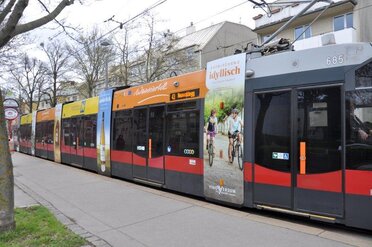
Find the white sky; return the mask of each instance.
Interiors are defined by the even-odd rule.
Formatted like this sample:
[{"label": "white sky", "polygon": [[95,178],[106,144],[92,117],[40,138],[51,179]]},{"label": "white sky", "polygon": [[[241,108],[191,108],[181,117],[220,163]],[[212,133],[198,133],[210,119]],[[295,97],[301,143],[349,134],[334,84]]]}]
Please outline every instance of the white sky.
[{"label": "white sky", "polygon": [[[168,0],[163,3],[152,10],[151,13],[155,15],[158,20],[164,21],[157,25],[157,31],[166,31],[168,28],[172,32],[180,31],[175,34],[181,36],[185,35],[185,29],[192,21],[197,30],[198,30],[223,21],[229,21],[243,24],[253,29],[254,25],[253,16],[262,11],[257,9],[253,9],[253,4],[246,0]],[[123,22],[135,16],[156,3],[160,2],[160,0],[83,0],[84,4],[82,5],[76,0],[74,4],[66,8],[57,19],[60,20],[65,20],[66,24],[73,26],[80,26],[85,31],[89,32],[93,27],[97,27],[104,33],[118,26],[118,23],[108,22],[103,22],[114,15],[114,19],[118,21]],[[22,48],[23,51],[28,53],[32,57],[36,57],[42,60],[47,60],[45,54],[41,52],[39,44],[42,42],[47,43],[49,38],[54,36],[57,31],[46,28],[52,25],[48,25],[38,29],[29,34],[33,40],[30,45]],[[23,22],[34,20],[43,16],[45,12],[37,1],[34,0],[29,2],[30,6],[26,10],[23,17]],[[51,11],[60,1],[59,0],[44,0]],[[53,27],[57,27],[54,22]],[[65,36],[60,36],[57,38],[62,38]],[[217,13],[224,12],[220,14]]]},{"label": "white sky", "polygon": [[[197,30],[226,20],[246,25],[253,29],[254,25],[253,16],[257,14],[258,10],[253,8],[252,4],[245,0],[189,0],[185,1],[179,0],[168,0],[152,10],[151,13],[155,14],[158,20],[164,20],[158,27],[158,31],[164,31],[168,29],[173,32],[186,28],[192,21],[195,25]],[[85,29],[89,30],[95,26],[101,29],[105,32],[119,25],[112,22],[104,23],[104,21],[115,15],[114,19],[121,22],[125,21],[138,14],[155,3],[160,2],[158,0],[85,0],[86,4],[82,5],[76,0],[75,4],[66,8],[58,19],[64,19],[73,26],[80,26]],[[31,17],[40,16],[39,8],[35,8],[25,13],[27,18]],[[36,34],[45,40],[48,36],[52,36],[50,32],[44,29],[41,31],[39,30]],[[241,5],[216,16],[213,16],[218,13],[240,4]],[[184,29],[177,34],[181,36],[185,34]]]},{"label": "white sky", "polygon": [[[242,5],[215,17],[211,18],[196,27],[204,27],[226,20],[245,24],[253,27],[254,24],[252,19],[253,15],[253,5],[247,1],[241,0],[189,0],[185,1],[179,0],[168,0],[151,11],[157,14],[158,18],[165,20],[165,28],[174,31],[181,29],[189,25],[191,21],[195,23],[199,21],[238,4]],[[148,7],[159,1],[157,0],[97,0],[92,2],[89,6],[82,6],[76,3],[65,11],[64,15],[68,15],[68,19],[73,23],[79,23],[84,26],[88,27],[93,25],[104,26],[103,21],[114,15],[116,20],[123,21],[128,19],[141,12]]]}]

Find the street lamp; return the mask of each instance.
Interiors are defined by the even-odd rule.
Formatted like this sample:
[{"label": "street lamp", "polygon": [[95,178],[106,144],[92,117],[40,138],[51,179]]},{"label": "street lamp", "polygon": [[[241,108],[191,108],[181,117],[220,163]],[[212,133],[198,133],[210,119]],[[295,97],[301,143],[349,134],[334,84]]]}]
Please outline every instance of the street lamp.
[{"label": "street lamp", "polygon": [[[105,63],[105,91],[108,87],[108,56],[106,56]],[[107,47],[112,45],[112,43],[111,42],[107,40],[102,40],[104,41],[101,41],[100,45],[104,47]]]}]

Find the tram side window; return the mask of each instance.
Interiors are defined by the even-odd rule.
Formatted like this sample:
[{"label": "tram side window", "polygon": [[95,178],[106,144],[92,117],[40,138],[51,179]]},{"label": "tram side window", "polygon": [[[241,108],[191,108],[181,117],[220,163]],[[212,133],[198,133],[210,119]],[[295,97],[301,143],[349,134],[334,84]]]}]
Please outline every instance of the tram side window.
[{"label": "tram side window", "polygon": [[372,90],[359,90],[346,93],[346,101],[345,105],[346,109],[345,113],[346,121],[346,165],[347,169],[362,170],[372,170]]},{"label": "tram side window", "polygon": [[26,132],[25,134],[26,130],[25,126],[26,127],[25,125],[21,125],[20,128],[20,139],[21,141],[25,141],[26,139]]},{"label": "tram side window", "polygon": [[77,118],[77,131],[78,139],[77,141],[79,146],[82,147],[83,147],[85,143],[84,144],[85,140],[84,131],[85,131],[84,124],[84,119],[86,118],[82,117],[78,117],[80,118]]},{"label": "tram side window", "polygon": [[74,146],[74,148],[77,144],[78,130],[77,126],[78,122],[77,123],[78,118],[71,118],[70,121],[70,146]]},{"label": "tram side window", "polygon": [[37,123],[36,126],[36,130],[35,139],[36,143],[41,143],[42,141],[42,123]]},{"label": "tram side window", "polygon": [[69,146],[71,145],[70,136],[70,121],[69,119],[65,119],[64,121],[63,119],[62,126],[63,126],[62,129],[63,131],[64,145]]},{"label": "tram side window", "polygon": [[359,69],[355,71],[356,86],[357,88],[366,87],[372,87],[372,62],[370,62]]},{"label": "tram side window", "polygon": [[29,125],[25,125],[25,132],[24,130],[25,136],[24,135],[25,141],[30,141],[31,137],[31,124],[27,124]]},{"label": "tram side window", "polygon": [[128,110],[124,111],[120,111],[115,113],[113,132],[113,149],[116,150],[132,152],[132,121],[131,119],[132,115],[132,111],[131,110]]},{"label": "tram side window", "polygon": [[171,104],[167,106],[168,113],[169,112],[171,112],[182,111],[195,109],[197,106],[197,102],[195,101],[189,101],[187,102],[183,102],[175,104]]},{"label": "tram side window", "polygon": [[[166,154],[171,155],[183,156],[190,157],[199,157],[199,143],[200,121],[200,110],[189,111],[169,112],[169,110],[175,109],[179,110],[183,109],[181,104],[186,104],[182,102],[180,105],[176,105],[168,106],[167,122],[166,141]],[[194,108],[196,105],[194,103]]]},{"label": "tram side window", "polygon": [[96,115],[92,115],[90,116],[86,116],[84,119],[84,145],[85,147],[94,148],[96,147]]},{"label": "tram side window", "polygon": [[[291,132],[290,125],[291,117],[290,113],[291,97],[291,92],[276,92],[274,93],[256,94],[256,114],[255,118],[256,122],[255,133],[255,163],[270,169],[285,172],[290,172],[290,156],[291,158],[290,147],[291,141],[290,136]],[[279,158],[277,154],[283,154],[283,158]]]},{"label": "tram side window", "polygon": [[97,127],[97,115],[95,115],[91,117],[92,125],[92,140],[91,144],[95,145],[93,146],[96,147],[96,143]]},{"label": "tram side window", "polygon": [[46,143],[47,139],[47,122],[43,122],[41,125],[42,137],[42,142]]},{"label": "tram side window", "polygon": [[320,88],[299,90],[297,95],[298,99],[298,146],[301,142],[305,142],[306,148],[306,173],[313,174],[329,172],[341,170],[341,119],[341,95],[339,87],[329,87],[325,88]]},{"label": "tram side window", "polygon": [[53,141],[54,137],[53,139],[54,125],[54,121],[48,121],[47,124],[47,143],[52,144],[53,144]]},{"label": "tram side window", "polygon": [[29,125],[27,125],[26,139],[27,141],[31,141],[31,137],[32,127],[30,123]]},{"label": "tram side window", "polygon": [[41,134],[42,132],[41,137],[42,142],[47,143],[47,122],[44,122],[40,124],[41,126]]}]

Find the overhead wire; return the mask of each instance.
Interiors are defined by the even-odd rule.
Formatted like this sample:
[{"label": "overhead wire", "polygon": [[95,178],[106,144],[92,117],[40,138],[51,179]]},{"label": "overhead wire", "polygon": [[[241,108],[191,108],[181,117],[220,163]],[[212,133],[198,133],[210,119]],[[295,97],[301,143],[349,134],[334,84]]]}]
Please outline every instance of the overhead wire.
[{"label": "overhead wire", "polygon": [[[248,1],[246,0],[240,3],[223,10],[216,13],[210,16],[193,23],[194,24],[199,24],[208,20],[224,13],[241,6],[242,5],[248,3]],[[184,27],[184,28],[179,29],[172,33],[176,33],[175,34],[180,32],[186,29],[188,27]]]},{"label": "overhead wire", "polygon": [[[227,8],[212,15],[198,21],[192,23],[196,25],[211,19],[217,16],[227,12],[231,10],[250,2],[247,0],[246,0],[242,2],[233,6]],[[183,28],[177,30],[171,33],[176,34],[182,31],[187,29],[187,27],[183,27]],[[235,44],[233,45],[239,44],[245,42],[243,41]],[[253,40],[247,40],[247,42],[251,42]],[[205,53],[209,53],[211,51],[209,51]],[[117,30],[116,28],[115,30]]]},{"label": "overhead wire", "polygon": [[[139,13],[129,19],[122,22],[114,21],[119,24],[119,25],[103,34],[101,36],[94,40],[88,43],[87,45],[90,45],[103,39],[107,36],[115,32],[116,31],[120,30],[120,27],[122,27],[127,24],[130,23],[136,19],[147,13],[157,7],[166,2],[168,0],[158,0],[158,1],[154,3]],[[250,2],[246,0],[242,2],[233,6],[229,7],[210,16],[206,18],[200,20],[194,23],[194,24],[198,24],[206,21],[224,13],[236,8],[244,4],[248,3]],[[186,29],[188,27],[184,27],[180,29],[172,33],[178,33]],[[80,51],[85,48],[82,48],[77,51],[78,52]]]},{"label": "overhead wire", "polygon": [[[127,20],[122,22],[118,22],[119,25],[105,33],[99,37],[95,40],[91,41],[88,45],[89,45],[102,39],[116,31],[125,25],[132,22],[133,21],[138,18],[147,13],[151,10],[166,2],[168,0],[159,0],[131,18]],[[231,10],[241,6],[252,1],[246,0],[245,0],[245,1],[225,9],[205,18],[200,20],[196,22],[193,23],[195,24],[199,24]],[[372,4],[360,8],[354,9],[353,12],[359,11],[368,8],[372,7]],[[186,29],[188,27],[182,27],[184,28],[179,29],[172,33],[176,34]],[[253,41],[251,40],[247,40],[247,42]],[[241,42],[240,42],[236,44],[243,43]],[[209,53],[210,51],[206,52]]]}]

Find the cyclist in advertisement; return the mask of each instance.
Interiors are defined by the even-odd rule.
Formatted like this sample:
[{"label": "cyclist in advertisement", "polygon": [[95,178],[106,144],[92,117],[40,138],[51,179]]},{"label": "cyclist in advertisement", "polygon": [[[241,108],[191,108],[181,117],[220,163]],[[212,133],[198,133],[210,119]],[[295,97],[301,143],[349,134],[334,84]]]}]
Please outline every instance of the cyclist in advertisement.
[{"label": "cyclist in advertisement", "polygon": [[240,117],[238,116],[239,112],[236,108],[234,108],[231,113],[231,115],[228,121],[228,129],[229,147],[228,145],[229,162],[231,163],[233,162],[232,155],[232,151],[234,142],[234,138],[237,138],[238,142],[241,143],[242,137],[241,138],[241,133],[243,125],[243,123]]},{"label": "cyclist in advertisement", "polygon": [[[208,146],[211,141],[213,144],[213,149],[215,149],[214,144],[214,139],[217,133],[218,120],[216,116],[217,112],[215,109],[212,109],[210,115],[207,120],[205,128],[207,133],[207,149],[208,151]],[[213,153],[214,155],[214,152]]]}]

